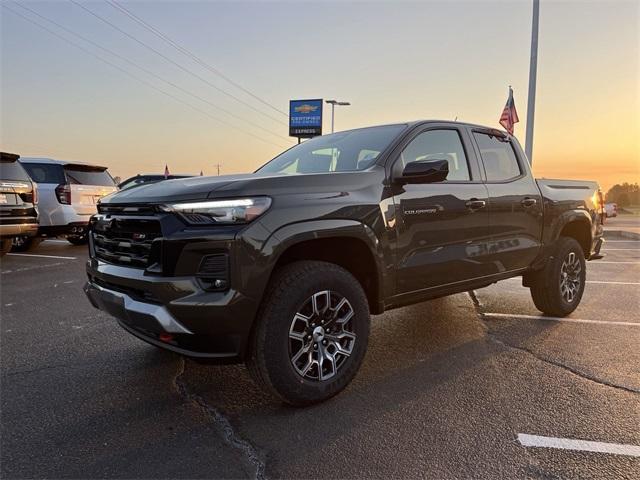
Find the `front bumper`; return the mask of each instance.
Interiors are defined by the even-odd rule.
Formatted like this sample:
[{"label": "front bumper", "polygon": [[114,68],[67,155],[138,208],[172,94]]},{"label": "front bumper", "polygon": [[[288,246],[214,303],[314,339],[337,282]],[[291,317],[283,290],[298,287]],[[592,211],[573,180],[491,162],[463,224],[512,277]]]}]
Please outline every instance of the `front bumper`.
[{"label": "front bumper", "polygon": [[24,223],[22,224],[6,224],[0,225],[0,237],[30,236],[35,236],[38,231],[38,223]]},{"label": "front bumper", "polygon": [[232,289],[222,292],[204,291],[195,277],[167,277],[146,275],[144,270],[114,265],[91,258],[87,265],[88,281],[84,289],[87,296],[94,307],[104,311],[115,317],[123,328],[140,339],[157,346],[194,359],[214,363],[235,363],[243,361],[257,304],[254,300]]}]

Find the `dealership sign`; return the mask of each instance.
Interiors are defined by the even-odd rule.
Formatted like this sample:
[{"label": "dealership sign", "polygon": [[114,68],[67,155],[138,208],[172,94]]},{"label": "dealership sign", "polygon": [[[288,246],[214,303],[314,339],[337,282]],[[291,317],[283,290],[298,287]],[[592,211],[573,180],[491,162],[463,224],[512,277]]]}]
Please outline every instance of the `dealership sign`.
[{"label": "dealership sign", "polygon": [[312,100],[290,100],[290,107],[289,135],[294,137],[303,138],[307,138],[322,135],[322,119],[323,99],[314,99]]}]

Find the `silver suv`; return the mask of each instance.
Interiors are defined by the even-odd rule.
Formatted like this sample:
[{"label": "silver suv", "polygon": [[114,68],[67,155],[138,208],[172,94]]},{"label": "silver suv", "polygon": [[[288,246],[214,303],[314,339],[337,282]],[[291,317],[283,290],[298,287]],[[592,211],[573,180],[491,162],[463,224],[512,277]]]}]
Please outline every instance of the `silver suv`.
[{"label": "silver suv", "polygon": [[96,213],[96,203],[101,198],[118,190],[114,181],[105,167],[45,158],[23,158],[19,160],[33,181],[37,184],[39,196],[39,216],[40,223],[38,233],[40,237],[66,236],[67,240],[74,245],[79,245],[87,242],[87,229],[90,216]]}]

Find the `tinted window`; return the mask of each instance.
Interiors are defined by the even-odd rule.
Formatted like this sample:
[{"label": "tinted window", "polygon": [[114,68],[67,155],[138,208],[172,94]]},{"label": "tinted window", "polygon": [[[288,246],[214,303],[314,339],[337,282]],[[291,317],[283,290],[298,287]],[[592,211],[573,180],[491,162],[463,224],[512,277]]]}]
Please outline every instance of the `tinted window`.
[{"label": "tinted window", "polygon": [[66,183],[64,172],[61,165],[53,164],[24,163],[23,166],[33,180],[38,183],[62,184]]},{"label": "tinted window", "polygon": [[456,130],[430,130],[420,134],[406,146],[401,155],[403,167],[412,162],[424,160],[447,160],[449,165],[449,173],[447,177],[447,181],[461,181],[470,180],[469,170],[467,160],[459,134]]},{"label": "tinted window", "polygon": [[7,162],[3,161],[0,161],[0,180],[30,180],[29,177],[20,164],[16,161],[11,161]]},{"label": "tinted window", "polygon": [[67,178],[70,184],[96,185],[101,186],[113,186],[115,185],[113,180],[106,170],[98,170],[82,168],[82,169],[66,166],[65,170]]},{"label": "tinted window", "polygon": [[373,165],[377,157],[397,136],[404,129],[406,125],[390,125],[392,126],[372,127],[342,132],[313,138],[298,145],[281,154],[258,170],[260,172],[297,173],[322,173],[340,171],[352,171],[365,169]]},{"label": "tinted window", "polygon": [[511,179],[520,176],[522,171],[512,146],[510,142],[506,139],[482,133],[474,132],[475,137],[478,145],[488,181],[502,181]]}]

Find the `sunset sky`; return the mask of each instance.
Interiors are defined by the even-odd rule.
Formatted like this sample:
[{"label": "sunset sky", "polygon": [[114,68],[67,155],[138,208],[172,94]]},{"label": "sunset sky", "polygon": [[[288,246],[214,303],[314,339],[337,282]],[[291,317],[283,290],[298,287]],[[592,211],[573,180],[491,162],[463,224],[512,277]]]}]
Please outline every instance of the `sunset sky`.
[{"label": "sunset sky", "polygon": [[[511,84],[520,118],[515,133],[524,146],[531,23],[531,1],[475,2],[353,2],[117,2],[233,81],[284,113],[291,98],[335,98],[353,103],[336,111],[336,130],[424,118],[455,119],[496,126]],[[223,173],[249,172],[295,142],[287,136],[287,116],[262,103],[176,50],[105,1],[87,2],[82,5],[166,57],[159,56],[70,1],[22,2],[26,7],[142,67],[146,72],[90,44],[10,1],[1,3],[123,69],[117,69],[1,7],[1,109],[0,142],[3,150],[27,156],[43,156],[102,164],[123,178],[137,173],[162,172],[166,162],[173,173],[215,173],[218,162]],[[537,176],[594,179],[606,188],[621,181],[640,181],[640,1],[559,2],[542,0],[533,170]],[[330,129],[330,109],[325,109],[325,132]],[[170,94],[172,98],[153,89],[150,84]],[[251,106],[236,101],[221,90]],[[131,78],[123,70],[147,83]]]}]

